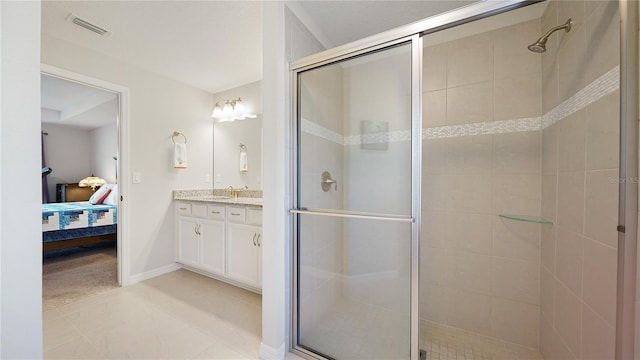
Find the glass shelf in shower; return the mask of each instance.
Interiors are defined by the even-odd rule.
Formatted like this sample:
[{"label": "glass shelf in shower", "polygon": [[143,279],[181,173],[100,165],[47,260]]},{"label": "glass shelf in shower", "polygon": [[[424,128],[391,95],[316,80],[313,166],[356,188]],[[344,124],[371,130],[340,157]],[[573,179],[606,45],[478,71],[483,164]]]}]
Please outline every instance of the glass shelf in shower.
[{"label": "glass shelf in shower", "polygon": [[553,225],[553,222],[549,220],[543,218],[539,216],[527,215],[522,215],[502,214],[497,215],[502,218],[508,219],[516,221],[526,222],[530,223],[545,224]]}]

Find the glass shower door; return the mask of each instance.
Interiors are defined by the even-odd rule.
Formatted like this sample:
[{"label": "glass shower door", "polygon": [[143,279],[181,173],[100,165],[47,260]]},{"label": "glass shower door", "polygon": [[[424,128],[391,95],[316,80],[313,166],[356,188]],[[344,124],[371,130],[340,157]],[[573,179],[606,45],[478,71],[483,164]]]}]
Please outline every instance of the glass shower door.
[{"label": "glass shower door", "polygon": [[414,194],[419,188],[419,155],[414,149],[420,149],[419,101],[414,100],[415,93],[412,66],[415,61],[415,37],[375,51],[297,72],[297,192],[295,202],[295,271],[294,348],[305,355],[335,359],[411,359],[414,342],[412,335],[417,329],[412,318],[417,307],[417,292],[412,281],[417,275],[417,225],[414,220],[419,207],[412,199],[421,199]]}]

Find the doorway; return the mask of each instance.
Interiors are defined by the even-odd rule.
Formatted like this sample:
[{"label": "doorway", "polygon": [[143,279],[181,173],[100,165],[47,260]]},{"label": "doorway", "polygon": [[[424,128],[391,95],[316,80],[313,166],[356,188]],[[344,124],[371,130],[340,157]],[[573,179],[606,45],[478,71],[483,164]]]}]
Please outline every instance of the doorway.
[{"label": "doorway", "polygon": [[[90,215],[87,213],[87,226],[90,218],[94,225],[112,224],[116,227],[115,240],[117,263],[117,285],[122,286],[129,284],[129,266],[128,237],[129,229],[127,219],[127,204],[124,197],[128,189],[126,181],[120,181],[128,176],[127,166],[128,162],[127,142],[128,136],[127,126],[128,116],[128,89],[124,87],[45,64],[42,64],[41,70],[42,76],[82,88],[95,90],[86,103],[100,102],[100,98],[112,97],[102,105],[92,108],[97,109],[94,117],[99,117],[105,113],[105,107],[114,106],[115,117],[110,125],[116,129],[104,128],[89,136],[89,141],[101,143],[107,138],[108,147],[102,146],[96,151],[91,151],[96,157],[100,157],[100,161],[94,161],[90,171],[100,171],[105,174],[104,182],[110,190],[108,195],[103,200],[111,203],[115,211],[98,211]],[[50,185],[50,193],[51,201],[61,197],[55,185]],[[97,191],[101,184],[92,188],[90,183],[91,192]],[[54,167],[50,173],[56,172]]]}]

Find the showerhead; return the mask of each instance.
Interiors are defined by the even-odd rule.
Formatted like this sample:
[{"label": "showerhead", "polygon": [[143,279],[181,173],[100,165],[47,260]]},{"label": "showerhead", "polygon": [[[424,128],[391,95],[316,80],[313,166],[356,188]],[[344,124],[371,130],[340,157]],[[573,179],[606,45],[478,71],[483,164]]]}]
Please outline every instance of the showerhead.
[{"label": "showerhead", "polygon": [[556,31],[564,29],[567,33],[571,30],[572,20],[570,17],[565,23],[565,24],[557,26],[551,29],[541,37],[537,41],[527,47],[529,50],[536,53],[542,53],[546,51],[546,43],[550,35]]},{"label": "showerhead", "polygon": [[543,37],[541,37],[534,43],[529,45],[528,48],[531,51],[537,53],[542,53],[546,51],[546,46],[547,38]]}]

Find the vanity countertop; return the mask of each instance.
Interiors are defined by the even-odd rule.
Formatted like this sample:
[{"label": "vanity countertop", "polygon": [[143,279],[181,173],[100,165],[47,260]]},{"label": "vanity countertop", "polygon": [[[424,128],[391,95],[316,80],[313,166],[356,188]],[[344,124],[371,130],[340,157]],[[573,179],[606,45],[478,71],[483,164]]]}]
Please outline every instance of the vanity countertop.
[{"label": "vanity countertop", "polygon": [[[262,208],[262,197],[246,196],[240,196],[236,198],[221,194],[217,191],[205,190],[174,190],[173,195],[174,200],[181,201],[200,202],[227,205],[251,207],[255,207]],[[253,193],[248,195],[254,195]]]}]

